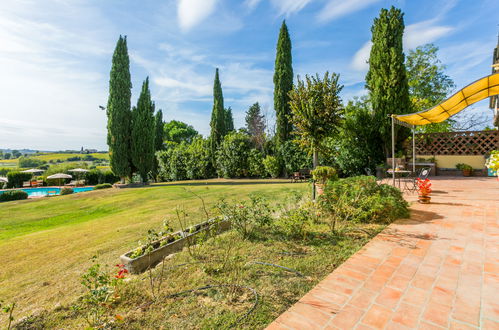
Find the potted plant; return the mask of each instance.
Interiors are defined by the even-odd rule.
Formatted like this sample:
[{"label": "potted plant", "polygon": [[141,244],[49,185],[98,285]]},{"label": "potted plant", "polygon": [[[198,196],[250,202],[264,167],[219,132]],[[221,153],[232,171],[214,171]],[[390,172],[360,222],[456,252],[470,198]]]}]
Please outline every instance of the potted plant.
[{"label": "potted plant", "polygon": [[311,173],[315,182],[315,186],[317,190],[318,195],[319,195],[323,194],[325,185],[329,180],[333,180],[337,178],[337,173],[336,169],[328,166],[317,166]]},{"label": "potted plant", "polygon": [[456,165],[456,167],[457,169],[462,171],[463,175],[463,176],[467,177],[471,176],[473,170],[472,166],[462,163],[460,163]]},{"label": "potted plant", "polygon": [[418,178],[417,180],[418,190],[418,201],[421,203],[426,204],[430,203],[431,199],[430,195],[432,191],[431,187],[431,183],[429,179],[421,180],[423,179]]},{"label": "potted plant", "polygon": [[491,152],[490,156],[487,160],[485,164],[492,176],[496,175],[499,181],[499,150],[495,150]]}]

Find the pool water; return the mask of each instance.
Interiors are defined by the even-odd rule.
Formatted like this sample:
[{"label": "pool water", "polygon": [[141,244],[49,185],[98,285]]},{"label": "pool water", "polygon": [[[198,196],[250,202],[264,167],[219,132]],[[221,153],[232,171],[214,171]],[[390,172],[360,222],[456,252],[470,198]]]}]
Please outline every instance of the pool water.
[{"label": "pool water", "polygon": [[[28,197],[40,197],[50,195],[59,195],[60,193],[61,188],[57,187],[44,187],[42,188],[31,188],[15,189],[18,190],[22,190],[28,193]],[[93,190],[93,187],[74,187],[76,188],[72,188],[74,192],[75,193]],[[5,191],[0,191],[0,194],[4,192]]]}]

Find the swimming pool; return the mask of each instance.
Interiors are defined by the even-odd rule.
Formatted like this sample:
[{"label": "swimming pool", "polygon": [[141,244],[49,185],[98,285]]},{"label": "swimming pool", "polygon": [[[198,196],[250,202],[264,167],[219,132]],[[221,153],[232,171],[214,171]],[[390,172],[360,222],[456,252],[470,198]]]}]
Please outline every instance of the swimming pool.
[{"label": "swimming pool", "polygon": [[[18,190],[22,190],[28,193],[28,197],[40,197],[50,195],[56,195],[60,194],[60,192],[61,188],[57,187],[45,187],[41,188],[31,188],[15,189]],[[75,191],[73,192],[75,193],[93,190],[93,187],[74,187],[76,188],[71,188]],[[1,194],[5,191],[0,191],[0,195]]]}]

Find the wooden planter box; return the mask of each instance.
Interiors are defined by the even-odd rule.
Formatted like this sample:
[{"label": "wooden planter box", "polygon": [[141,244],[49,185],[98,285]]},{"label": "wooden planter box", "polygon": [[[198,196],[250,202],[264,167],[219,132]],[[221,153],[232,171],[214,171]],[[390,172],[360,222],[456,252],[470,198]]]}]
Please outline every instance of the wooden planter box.
[{"label": "wooden planter box", "polygon": [[[141,273],[154,266],[160,262],[167,256],[182,250],[185,245],[188,244],[190,239],[201,233],[211,229],[216,230],[217,234],[227,230],[230,228],[230,223],[228,220],[216,221],[213,219],[209,220],[190,227],[183,231],[178,231],[173,233],[167,237],[164,237],[153,243],[155,249],[149,253],[133,259],[130,256],[134,250],[128,252],[120,256],[120,259],[130,273],[135,274]],[[161,243],[166,240],[169,241],[161,247]],[[181,238],[175,239],[178,235]]]}]

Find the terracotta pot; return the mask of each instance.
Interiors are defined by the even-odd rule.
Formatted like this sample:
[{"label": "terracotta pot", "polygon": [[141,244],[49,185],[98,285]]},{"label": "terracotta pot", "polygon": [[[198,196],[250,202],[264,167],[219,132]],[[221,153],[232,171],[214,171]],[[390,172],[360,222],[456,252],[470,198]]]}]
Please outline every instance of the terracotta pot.
[{"label": "terracotta pot", "polygon": [[471,176],[472,170],[462,170],[463,176],[467,177]]},{"label": "terracotta pot", "polygon": [[427,195],[420,195],[422,194],[418,195],[418,202],[421,203],[425,204],[429,204],[431,200],[431,196]]},{"label": "terracotta pot", "polygon": [[322,195],[324,192],[324,185],[322,184],[315,183],[316,191],[318,196]]}]

